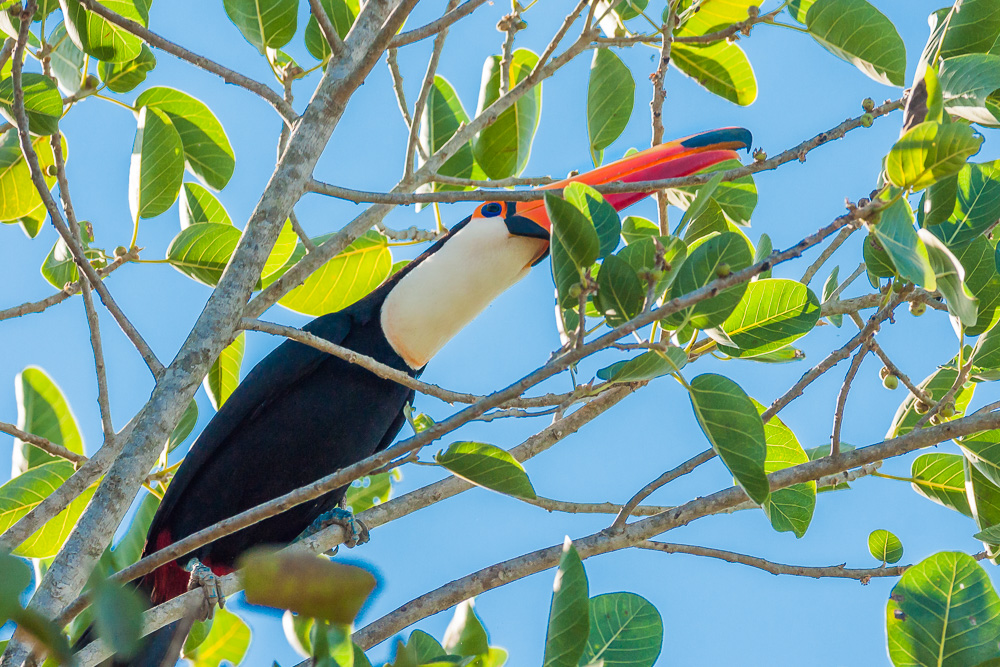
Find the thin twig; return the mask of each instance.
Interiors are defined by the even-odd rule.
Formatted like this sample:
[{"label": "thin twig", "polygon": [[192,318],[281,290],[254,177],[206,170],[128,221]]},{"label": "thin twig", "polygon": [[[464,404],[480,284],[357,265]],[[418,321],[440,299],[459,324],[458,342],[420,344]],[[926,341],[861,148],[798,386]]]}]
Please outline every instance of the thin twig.
[{"label": "thin twig", "polygon": [[330,47],[333,56],[339,56],[343,53],[345,46],[333,23],[322,7],[320,0],[309,0],[311,11]]},{"label": "thin twig", "polygon": [[841,293],[866,271],[866,264],[862,261],[854,272],[833,289],[831,293],[826,299],[823,305],[838,300]]},{"label": "thin twig", "polygon": [[681,476],[688,474],[701,465],[714,458],[716,454],[712,448],[698,454],[654,480],[641,489],[624,505],[620,509],[610,528],[613,531],[619,531],[623,529],[629,516],[632,516],[643,500],[660,488]]},{"label": "thin twig", "polygon": [[422,40],[448,27],[457,21],[470,14],[488,0],[468,0],[438,19],[421,27],[397,35],[389,42],[389,48],[393,49]]},{"label": "thin twig", "polygon": [[519,186],[539,186],[546,185],[557,182],[557,179],[548,176],[534,177],[511,177],[503,179],[487,180],[481,180],[448,176],[440,174],[434,174],[430,180],[434,182],[467,187],[490,188],[503,188]]},{"label": "thin twig", "polygon": [[808,285],[812,279],[825,263],[848,238],[860,227],[860,224],[846,227],[839,233],[823,251],[819,256],[807,269],[800,280],[802,284]]},{"label": "thin twig", "polygon": [[[713,558],[732,563],[741,564],[759,569],[774,575],[788,575],[815,578],[843,578],[857,580],[865,586],[872,578],[900,576],[913,565],[889,566],[884,565],[876,568],[847,568],[845,564],[826,566],[805,566],[784,564],[745,554],[705,547],[690,545],[667,543],[648,540],[634,545],[638,548],[652,550],[670,554],[679,553]],[[977,561],[987,557],[986,551],[974,555]]]},{"label": "thin twig", "polygon": [[[908,390],[918,399],[930,406],[934,403],[933,398],[925,391],[920,388],[913,382],[911,378],[898,367],[874,338],[869,340],[869,345],[871,349],[879,358],[889,373],[899,379]],[[855,322],[859,329],[863,327],[863,323],[860,317],[857,313],[848,313],[849,317]]]},{"label": "thin twig", "polygon": [[[388,49],[386,52],[386,62],[389,69],[396,101],[406,127],[409,132],[413,124],[406,99],[402,76],[398,64],[398,53],[396,49]],[[427,155],[424,151],[424,147],[418,143],[418,147],[421,151],[421,155],[422,159],[426,159]]]},{"label": "thin twig", "polygon": [[921,428],[937,415],[942,408],[946,405],[953,402],[957,392],[961,389],[968,379],[976,355],[986,337],[980,335],[967,361],[961,366],[953,384],[940,400],[932,404],[928,412],[921,417],[914,426],[915,430]]},{"label": "thin twig", "polygon": [[[650,78],[653,88],[653,94],[650,104],[652,131],[651,146],[656,146],[662,143],[664,131],[662,116],[662,111],[666,96],[664,81],[669,65],[673,40],[673,32],[676,20],[676,14],[674,10],[676,4],[675,0],[670,0],[667,11],[668,17],[660,32],[662,37],[658,67]],[[670,231],[667,210],[668,201],[664,192],[657,192],[656,197],[660,234],[668,235]]]},{"label": "thin twig", "polygon": [[514,47],[514,38],[519,29],[519,24],[521,20],[519,13],[516,11],[504,16],[497,24],[497,29],[505,33],[505,37],[501,49],[500,76],[500,95],[509,91],[511,82],[510,78]]},{"label": "thin twig", "polygon": [[[419,143],[419,131],[421,122],[430,92],[433,87],[436,73],[448,32],[447,28],[442,28],[435,38],[423,81],[417,99],[414,104],[412,119],[410,124],[404,161],[404,179],[412,177],[417,144]],[[449,0],[446,12],[452,10],[457,4],[458,0]],[[432,146],[427,146],[426,150],[432,150]]]},{"label": "thin twig", "polygon": [[117,26],[138,37],[151,46],[158,48],[196,66],[219,76],[226,82],[239,86],[259,96],[271,105],[281,116],[286,124],[291,125],[297,118],[297,114],[277,93],[265,84],[252,79],[178,45],[149,30],[138,22],[128,19],[105,7],[95,0],[77,0],[81,6]]},{"label": "thin twig", "polygon": [[89,459],[84,455],[76,453],[61,445],[52,442],[46,438],[29,433],[12,424],[0,421],[0,431],[8,434],[24,442],[35,446],[49,454],[69,461],[78,466],[86,462]]},{"label": "thin twig", "polygon": [[[81,291],[83,281],[79,280],[68,284],[60,291],[39,301],[29,302],[0,311],[0,321],[22,316],[28,314],[40,313],[50,307],[58,304]],[[138,258],[138,254],[134,251],[129,254],[118,257],[105,268],[98,270],[98,274],[102,279],[130,260]]]},{"label": "thin twig", "polygon": [[15,117],[21,149],[29,168],[31,179],[43,202],[57,231],[70,250],[80,271],[98,292],[105,306],[134,345],[155,377],[159,377],[165,369],[150,348],[116,303],[66,224],[46,182],[28,130],[28,123],[24,105],[24,93],[21,78],[23,63],[23,54],[27,36],[20,37],[14,53],[11,76],[13,87],[13,112]]},{"label": "thin twig", "polygon": [[841,387],[838,393],[834,415],[833,428],[831,439],[830,456],[838,456],[840,452],[841,432],[848,393],[865,357],[870,349],[870,336],[856,352],[848,369]]},{"label": "thin twig", "polygon": [[289,212],[289,220],[293,230],[305,248],[307,253],[312,252],[316,249],[316,245],[301,226],[294,210]]}]

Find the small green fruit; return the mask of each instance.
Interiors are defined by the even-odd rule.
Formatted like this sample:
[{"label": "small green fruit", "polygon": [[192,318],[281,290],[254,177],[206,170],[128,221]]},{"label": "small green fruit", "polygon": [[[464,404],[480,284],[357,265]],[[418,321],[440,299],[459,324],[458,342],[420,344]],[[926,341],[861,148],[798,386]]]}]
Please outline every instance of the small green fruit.
[{"label": "small green fruit", "polygon": [[911,302],[909,305],[909,310],[912,315],[916,317],[923,315],[926,311],[926,304],[922,302]]},{"label": "small green fruit", "polygon": [[890,390],[894,390],[898,388],[899,383],[898,378],[894,375],[888,375],[883,378],[883,385],[886,389]]},{"label": "small green fruit", "polygon": [[58,169],[55,164],[46,166],[45,172],[47,176],[54,177],[58,175]]},{"label": "small green fruit", "polygon": [[128,249],[123,246],[117,246],[114,251],[114,257],[123,257],[128,254]]},{"label": "small green fruit", "polygon": [[862,102],[862,106],[863,110],[867,113],[871,113],[874,109],[875,105],[874,101],[870,98],[865,98]]},{"label": "small green fruit", "polygon": [[939,415],[944,418],[949,419],[955,416],[956,412],[954,403],[948,403],[941,406],[938,412]]},{"label": "small green fruit", "polygon": [[722,278],[726,277],[732,273],[730,265],[727,263],[720,263],[716,269],[716,273],[717,277]]},{"label": "small green fruit", "polygon": [[874,120],[874,116],[870,113],[866,113],[861,116],[860,122],[862,126],[869,129],[872,125]]},{"label": "small green fruit", "polygon": [[579,298],[582,292],[582,286],[578,283],[571,286],[568,291],[568,295],[572,298],[575,299]]}]

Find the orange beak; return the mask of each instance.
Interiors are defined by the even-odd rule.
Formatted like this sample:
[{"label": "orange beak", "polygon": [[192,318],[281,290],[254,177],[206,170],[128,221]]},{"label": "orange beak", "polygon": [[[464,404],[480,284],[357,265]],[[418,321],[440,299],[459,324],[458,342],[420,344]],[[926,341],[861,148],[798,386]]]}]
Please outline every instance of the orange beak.
[{"label": "orange beak", "polygon": [[[615,182],[627,183],[687,176],[727,160],[738,160],[737,149],[751,150],[752,136],[747,129],[732,127],[709,131],[659,145],[574,177],[545,186],[541,189],[563,188],[574,181],[592,186]],[[528,218],[550,234],[551,224],[546,213],[543,200],[520,203],[516,206],[516,216]],[[603,196],[618,211],[650,195],[650,191],[630,193],[612,193]]]}]

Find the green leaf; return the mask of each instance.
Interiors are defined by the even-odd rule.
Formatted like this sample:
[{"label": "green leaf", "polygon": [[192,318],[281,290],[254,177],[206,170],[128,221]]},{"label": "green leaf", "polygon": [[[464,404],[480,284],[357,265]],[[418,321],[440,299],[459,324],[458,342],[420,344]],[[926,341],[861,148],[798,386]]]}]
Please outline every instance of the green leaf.
[{"label": "green leaf", "polygon": [[[798,539],[804,536],[811,522],[816,502],[816,483],[812,481],[793,485],[773,492],[761,506],[776,532],[793,532]],[[768,474],[796,465],[808,462],[809,458],[793,432],[778,417],[772,417],[764,426],[767,449],[764,470]],[[758,414],[762,414],[766,409],[763,405],[752,399]]]},{"label": "green leaf", "polygon": [[911,129],[898,140],[891,150],[886,161],[886,170],[889,180],[896,186],[920,190],[960,171],[968,158],[979,150],[983,138],[976,135],[971,127],[960,123],[940,124],[932,122],[924,122]]},{"label": "green leaf", "polygon": [[[47,213],[41,198],[31,180],[30,171],[19,146],[16,130],[9,130],[0,137],[0,191],[3,195],[0,199],[0,220],[14,221],[28,217],[43,221]],[[49,137],[37,137],[32,140],[32,145],[38,156],[46,184],[51,188],[57,180],[55,176],[48,176],[48,168],[54,164],[54,157]]]},{"label": "green leaf", "polygon": [[363,568],[330,560],[306,553],[290,553],[259,548],[243,554],[239,560],[239,577],[244,586],[247,601],[252,604],[260,604],[281,609],[289,609],[293,612],[339,624],[352,624],[360,610],[375,588],[376,580],[372,573]]},{"label": "green leaf", "polygon": [[224,6],[227,14],[249,43],[255,47],[263,55],[267,48],[280,48],[289,42],[296,32],[297,0],[224,0]]},{"label": "green leaf", "polygon": [[989,51],[1000,35],[1000,6],[991,0],[962,0],[955,3],[950,13],[940,50],[939,56],[945,59],[969,53],[984,53]]},{"label": "green leaf", "polygon": [[97,569],[91,577],[90,593],[91,608],[97,633],[115,655],[122,660],[132,657],[140,646],[140,640],[143,627],[142,613],[146,610],[148,603],[141,594],[132,587],[103,578]]},{"label": "green leaf", "polygon": [[[84,454],[83,440],[75,418],[60,388],[41,367],[29,366],[16,376],[14,384],[18,410],[17,427],[24,431],[39,436],[79,454]],[[15,476],[44,463],[63,460],[47,453],[35,446],[16,439],[14,441],[12,471]]]},{"label": "green leaf", "polygon": [[129,177],[129,203],[133,219],[154,217],[168,210],[177,198],[183,178],[184,157],[181,139],[173,123],[166,113],[156,108],[145,107],[139,113],[138,124],[133,149]]},{"label": "green leaf", "polygon": [[242,661],[248,650],[251,638],[251,632],[249,626],[240,618],[228,610],[218,608],[214,615],[209,633],[197,648],[190,652],[185,649],[185,657],[193,662],[194,667],[218,667],[225,661],[233,665],[237,665]]},{"label": "green leaf", "polygon": [[[360,11],[358,0],[320,0],[320,5],[333,24],[338,35],[342,38],[346,36]],[[310,54],[318,60],[324,61],[330,56],[331,52],[328,40],[324,36],[314,15],[310,13],[304,35],[305,45]]]},{"label": "green leaf", "polygon": [[897,562],[902,558],[903,552],[903,547],[898,537],[886,530],[879,529],[871,532],[868,538],[868,547],[871,554],[875,559],[885,564],[893,564]]},{"label": "green leaf", "polygon": [[721,336],[718,330],[710,331],[711,335],[724,344],[723,352],[729,353],[726,347],[738,347],[737,356],[745,357],[768,352],[785,347],[815,328],[820,314],[820,302],[814,293],[806,286],[796,281],[784,279],[765,279],[751,282],[736,308],[721,326]]},{"label": "green leaf", "polygon": [[593,222],[599,241],[598,259],[603,259],[615,250],[618,246],[621,233],[621,223],[617,212],[613,206],[607,202],[599,192],[590,186],[582,183],[571,183],[564,189],[563,196],[565,200],[571,203]]},{"label": "green leaf", "polygon": [[[22,82],[25,110],[27,115],[29,131],[36,135],[51,135],[57,131],[63,109],[62,98],[53,80],[42,74],[26,72],[22,74]],[[13,80],[8,76],[0,84],[0,112],[10,123],[17,125],[12,110],[13,100]]]},{"label": "green leaf", "polygon": [[[731,181],[721,181],[712,193],[712,197],[729,220],[739,225],[749,225],[752,214],[756,206],[758,198],[757,190],[752,175],[747,175]],[[666,190],[668,202],[685,210],[690,207],[697,193],[703,186],[690,186],[683,188]],[[738,160],[726,160],[699,171],[698,174],[729,170],[742,166]]]},{"label": "green leaf", "polygon": [[905,45],[893,23],[866,0],[815,0],[808,9],[805,18],[805,24],[810,34],[825,48],[836,56],[852,64],[873,80],[887,85],[904,86],[906,59]]},{"label": "green leaf", "polygon": [[[973,517],[979,530],[982,530],[1000,523],[1000,489],[995,485],[977,468],[971,465],[967,458],[963,462],[965,477],[965,486],[966,494]],[[991,547],[987,550],[995,555],[997,545],[987,542],[984,546]]]},{"label": "green leaf", "polygon": [[567,537],[564,542],[562,555],[553,586],[553,595],[550,609],[543,662],[543,667],[576,667],[587,646],[590,628],[589,611],[589,586],[583,564],[571,540]]},{"label": "green leaf", "polygon": [[151,493],[146,493],[142,498],[137,507],[124,534],[111,551],[111,561],[116,572],[135,563],[140,559],[145,543],[148,530],[160,502],[159,498]]},{"label": "green leaf", "polygon": [[[454,88],[444,77],[436,75],[428,96],[424,114],[421,119],[419,139],[429,155],[439,150],[455,133],[463,124],[467,124],[470,120]],[[486,175],[475,162],[471,140],[464,145],[437,170],[442,175],[464,178],[485,179]],[[464,187],[438,183],[432,183],[429,188],[423,186],[419,191],[443,191],[468,189]],[[418,152],[417,159],[418,165],[424,164]]]},{"label": "green leaf", "polygon": [[[718,278],[720,272],[737,271],[748,267],[752,259],[751,252],[743,237],[735,233],[727,232],[709,239],[690,252],[688,258],[681,266],[668,292],[669,299],[674,299],[701,288]],[[688,321],[698,329],[706,329],[722,324],[737,307],[747,289],[747,283],[742,283],[721,291],[715,296],[669,316],[664,321],[677,328]]]},{"label": "green leaf", "polygon": [[[897,410],[886,436],[887,439],[904,435],[912,430],[914,426],[921,416],[915,410],[916,397],[909,393]],[[935,402],[941,400],[951,388],[959,373],[954,367],[945,367],[936,371],[922,381],[918,387],[928,393]],[[955,395],[955,416],[947,419],[953,419],[961,417],[972,398],[975,386],[969,382],[969,385],[960,389]],[[942,420],[947,420],[943,416],[939,415]]]},{"label": "green leaf", "polygon": [[622,133],[627,125],[633,110],[635,82],[629,69],[614,52],[606,48],[596,49],[591,66],[588,88],[587,113],[587,123],[591,153],[594,159],[594,164],[598,165],[602,162],[603,150],[612,144]]},{"label": "green leaf", "polygon": [[20,597],[32,581],[31,568],[25,561],[8,554],[0,554],[0,621],[6,622],[13,611],[20,607]]},{"label": "green leaf", "polygon": [[[839,285],[839,266],[836,266],[831,272],[824,284],[823,290],[822,303],[825,303],[832,298],[834,292]],[[843,315],[832,315],[826,318],[831,324],[838,328],[843,324]]]},{"label": "green leaf", "polygon": [[192,398],[170,436],[167,440],[166,446],[168,453],[171,452],[184,442],[191,433],[198,419],[198,411],[197,402]]},{"label": "green leaf", "polygon": [[[637,272],[663,271],[663,276],[657,282],[654,292],[654,297],[659,298],[670,285],[687,256],[687,247],[684,242],[674,236],[661,236],[656,235],[634,240],[631,244],[619,251],[617,256],[626,262]],[[662,266],[658,265],[657,248],[657,242],[663,249]]]},{"label": "green leaf", "polygon": [[389,500],[392,495],[392,473],[380,473],[375,475],[367,476],[353,482],[348,489],[346,497],[346,504],[355,515]]},{"label": "green leaf", "polygon": [[663,641],[663,621],[657,609],[646,599],[633,593],[619,592],[596,596],[590,599],[589,615],[590,623],[589,636],[579,665],[601,664],[605,667],[652,667],[660,655]]},{"label": "green leaf", "polygon": [[[56,242],[43,262],[40,271],[43,277],[52,285],[58,289],[62,289],[67,283],[79,281],[79,271],[69,247],[61,237]],[[94,260],[101,258],[100,251],[90,249],[90,243],[94,241],[90,234],[88,225],[80,224],[81,239],[85,257]]]},{"label": "green leaf", "polygon": [[171,241],[166,254],[166,259],[174,268],[197,281],[213,287],[217,285],[236,248],[241,236],[241,231],[231,225],[218,223],[198,223],[185,228]]},{"label": "green leaf", "polygon": [[[957,175],[945,178],[930,186],[925,192],[917,209],[918,223],[925,228],[931,228],[947,221],[955,209],[957,193]],[[963,170],[972,165],[966,164]],[[940,237],[943,233],[935,231]],[[952,234],[957,230],[951,229]],[[943,232],[947,236],[948,232]]]},{"label": "green leaf", "polygon": [[569,287],[578,282],[582,271],[593,265],[599,254],[600,242],[593,222],[571,203],[548,192],[545,196],[545,206],[547,214],[552,223],[552,239],[551,243],[553,275],[559,294],[559,304],[563,307],[573,307],[577,300],[569,294]]},{"label": "green leaf", "polygon": [[[966,163],[956,177],[939,182],[927,190],[927,194],[932,193],[938,187],[951,182],[954,188],[951,198],[944,197],[946,202],[950,201],[951,205],[941,222],[929,230],[951,248],[966,243],[980,236],[994,224],[1000,216],[1000,160],[988,163],[978,164]],[[924,227],[929,227],[931,223],[925,219]]]},{"label": "green leaf", "polygon": [[[96,14],[86,11],[77,0],[60,0],[67,31],[73,42],[85,53],[100,61],[116,63],[130,61],[138,57],[142,47],[142,40],[128,31],[109,22]],[[148,2],[144,0],[100,0],[99,4],[120,15],[148,27]]]},{"label": "green leaf", "polygon": [[194,224],[209,222],[232,225],[232,220],[222,204],[208,189],[198,183],[184,183],[181,190],[180,226],[182,230]]},{"label": "green leaf", "polygon": [[[773,245],[770,237],[767,233],[762,233],[758,241],[753,260],[753,264],[757,264],[766,260],[773,252]],[[763,271],[754,278],[755,281],[771,278],[773,270],[769,269],[767,271]]]},{"label": "green leaf", "polygon": [[610,327],[618,326],[636,316],[642,309],[645,298],[645,290],[636,272],[628,262],[612,254],[603,261],[598,277],[598,292],[594,298],[594,304],[605,317]]},{"label": "green leaf", "polygon": [[241,366],[245,350],[245,334],[241,332],[232,343],[223,349],[219,357],[215,360],[203,382],[207,394],[214,408],[218,411],[239,384]]},{"label": "green leaf", "polygon": [[467,442],[454,442],[446,450],[440,451],[434,456],[436,462],[457,476],[479,486],[512,496],[530,499],[537,498],[534,489],[522,465],[510,453],[489,443]]},{"label": "green leaf", "polygon": [[259,287],[264,289],[282,276],[287,270],[287,264],[295,253],[299,243],[299,239],[293,228],[290,220],[286,220],[277,238],[270,254],[262,269],[262,278]]},{"label": "green leaf", "polygon": [[938,238],[928,231],[921,229],[919,234],[926,247],[932,269],[935,273],[937,290],[945,297],[949,312],[966,327],[976,326],[978,310],[976,301],[965,285],[965,269],[959,260]]},{"label": "green leaf", "polygon": [[461,656],[478,656],[487,654],[489,650],[487,633],[474,608],[474,600],[470,598],[456,606],[454,614],[446,630],[443,642],[443,646],[449,654]]},{"label": "green leaf", "polygon": [[82,69],[85,56],[68,37],[64,23],[60,22],[52,31],[47,39],[48,43],[55,45],[50,54],[50,63],[51,71],[61,91],[70,96],[80,91],[83,80],[83,74]]},{"label": "green leaf", "polygon": [[432,662],[437,658],[445,657],[448,654],[441,644],[429,634],[420,630],[413,630],[410,635],[407,642],[408,646],[412,647],[415,652],[417,661],[421,664]]},{"label": "green leaf", "polygon": [[965,486],[964,459],[961,455],[938,453],[930,453],[916,457],[911,466],[912,488],[919,494],[937,503],[971,518],[972,514],[967,498]]},{"label": "green leaf", "polygon": [[217,190],[224,188],[232,176],[235,166],[235,155],[223,127],[209,107],[199,100],[181,91],[166,87],[156,87],[145,90],[135,101],[135,108],[151,107],[166,113],[180,136],[187,168],[205,184]]},{"label": "green leaf", "polygon": [[631,244],[646,238],[659,235],[659,228],[657,224],[645,218],[634,216],[628,216],[622,222],[622,237],[626,244]]},{"label": "green leaf", "polygon": [[763,363],[789,363],[802,360],[806,357],[805,353],[800,349],[793,347],[786,347],[781,349],[746,358],[749,361]]},{"label": "green leaf", "polygon": [[685,12],[686,19],[678,30],[678,34],[687,35],[702,35],[744,20],[748,17],[748,7],[755,5],[754,0],[710,0],[697,6],[697,12]]},{"label": "green leaf", "polygon": [[[496,121],[479,132],[473,140],[473,149],[476,161],[490,179],[498,179],[518,175],[523,171],[529,157],[533,138],[539,122],[541,106],[541,85],[538,84],[497,117]],[[482,81],[476,115],[477,117],[500,97],[501,56],[489,56],[484,64]],[[538,61],[537,55],[526,49],[519,49],[514,52],[510,69],[511,87],[515,86],[528,76]]]},{"label": "green leaf", "polygon": [[955,441],[962,450],[967,460],[994,485],[1000,485],[1000,430],[991,430],[960,438]]},{"label": "green leaf", "polygon": [[1000,326],[995,325],[990,330],[986,332],[984,338],[980,341],[979,348],[974,358],[974,366],[983,369],[990,369],[988,370],[1000,369]]},{"label": "green leaf", "polygon": [[985,571],[970,555],[956,552],[941,552],[931,556],[907,570],[893,589],[888,603],[886,616],[889,657],[895,665],[928,665],[955,667],[974,666],[997,655],[997,639],[1000,635],[1000,601]]},{"label": "green leaf", "polygon": [[713,448],[750,498],[759,505],[767,502],[769,495],[769,484],[766,477],[765,464],[767,453],[765,429],[754,403],[737,384],[728,378],[715,374],[702,374],[693,379],[690,384],[690,396],[693,408],[699,424],[711,443]]},{"label": "green leaf", "polygon": [[[675,231],[679,231],[686,224],[688,224],[682,240],[690,246],[694,246],[698,241],[712,235],[724,233],[729,231],[729,224],[721,208],[715,200],[708,198],[697,215],[689,216],[687,212]],[[690,211],[695,207],[692,205]]]},{"label": "green leaf", "polygon": [[[0,487],[0,532],[4,532],[40,503],[74,473],[74,465],[62,459],[32,467]],[[64,510],[50,520],[14,550],[14,554],[30,558],[46,558],[56,555],[63,545],[96,489],[96,485],[86,490]]]},{"label": "green leaf", "polygon": [[975,123],[991,126],[997,125],[1000,121],[989,107],[988,98],[1000,88],[1000,55],[978,54],[969,54],[946,59],[940,65],[940,81],[945,107],[949,113]]},{"label": "green leaf", "polygon": [[[392,264],[392,257],[386,237],[374,231],[370,231],[363,235],[309,276],[304,283],[287,294],[278,303],[290,310],[308,315],[317,316],[341,310],[368,294],[388,277]],[[305,255],[305,248],[299,243],[285,266],[290,267]],[[312,240],[318,245],[331,236],[332,234],[318,237]]]},{"label": "green leaf", "polygon": [[680,71],[693,79],[708,91],[740,106],[747,106],[753,103],[757,96],[757,84],[753,69],[746,55],[739,45],[726,41],[720,41],[704,46],[690,44],[674,43],[671,52],[672,59]]},{"label": "green leaf", "polygon": [[652,350],[625,361],[620,361],[597,371],[597,377],[606,381],[617,382],[637,382],[646,381],[681,370],[687,364],[687,355],[682,348],[670,346],[666,351]]},{"label": "green leaf", "polygon": [[863,244],[863,256],[869,281],[874,288],[879,289],[879,279],[896,276],[896,270],[889,256],[878,240],[874,233],[870,233]]},{"label": "green leaf", "polygon": [[913,214],[905,199],[901,199],[882,211],[879,221],[873,226],[872,234],[887,254],[895,268],[895,274],[932,292],[936,287],[936,275],[930,261],[927,249],[913,225]]},{"label": "green leaf", "polygon": [[147,74],[155,68],[156,60],[152,51],[147,45],[143,44],[138,56],[131,60],[118,63],[110,63],[101,61],[98,66],[98,72],[101,79],[112,92],[122,93],[130,92],[145,81]]}]

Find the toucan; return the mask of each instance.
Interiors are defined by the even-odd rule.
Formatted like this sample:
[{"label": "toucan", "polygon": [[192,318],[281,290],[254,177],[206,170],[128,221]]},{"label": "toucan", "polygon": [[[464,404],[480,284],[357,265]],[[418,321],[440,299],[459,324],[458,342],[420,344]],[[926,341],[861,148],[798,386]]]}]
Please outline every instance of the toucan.
[{"label": "toucan", "polygon": [[[250,371],[196,440],[168,486],[150,526],[143,555],[147,555],[197,531],[355,463],[390,445],[405,422],[404,409],[413,400],[415,391],[304,344],[289,340],[278,346]],[[487,201],[419,256],[365,297],[343,310],[318,317],[303,329],[417,378],[434,355],[499,295],[524,277],[548,252],[551,226],[542,200],[526,202]],[[364,530],[342,511],[346,487],[215,541],[145,576],[139,586],[155,605],[188,591],[194,573],[221,575],[232,572],[238,557],[249,548],[263,544],[286,545],[323,518],[348,523],[353,540],[365,540]],[[643,181],[689,175],[737,157],[736,149],[751,147],[751,132],[741,128],[724,128],[661,144],[596,169],[545,187],[558,189],[574,181],[591,185]],[[139,654],[120,664],[160,667],[177,629],[169,625],[149,636]],[[650,193],[607,194],[604,198],[619,211]]]}]

